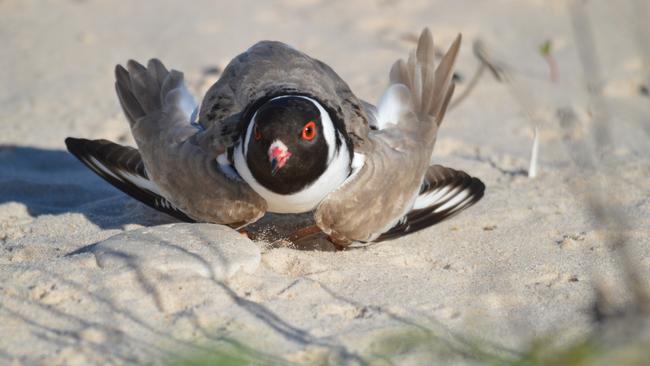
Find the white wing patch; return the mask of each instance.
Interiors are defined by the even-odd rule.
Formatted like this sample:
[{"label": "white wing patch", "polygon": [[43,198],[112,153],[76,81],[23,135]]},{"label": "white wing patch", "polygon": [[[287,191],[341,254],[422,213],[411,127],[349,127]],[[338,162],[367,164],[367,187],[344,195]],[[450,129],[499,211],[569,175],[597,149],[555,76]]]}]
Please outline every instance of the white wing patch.
[{"label": "white wing patch", "polygon": [[410,93],[404,84],[394,84],[389,86],[382,96],[377,108],[377,124],[375,127],[380,130],[388,127],[392,125],[397,125],[404,111],[410,107],[406,103],[408,102]]},{"label": "white wing patch", "polygon": [[422,209],[442,203],[442,206],[436,208],[433,212],[441,212],[450,209],[454,209],[462,207],[467,199],[472,197],[472,191],[469,187],[464,189],[462,187],[446,186],[418,195],[412,209],[416,210],[418,209]]},{"label": "white wing patch", "polygon": [[188,121],[192,122],[193,116],[194,116],[197,105],[193,97],[185,85],[181,84],[180,86],[168,92],[165,97],[165,104],[174,106],[180,110],[186,117]]},{"label": "white wing patch", "polygon": [[352,173],[351,173],[350,177],[352,177],[358,173],[361,168],[365,165],[365,155],[364,155],[360,153],[354,152],[353,160],[351,164]]},{"label": "white wing patch", "polygon": [[471,190],[467,189],[463,189],[465,190],[460,190],[454,194],[453,198],[451,198],[445,203],[439,207],[434,210],[434,212],[441,212],[447,210],[453,210],[458,207],[462,207],[462,205],[467,198],[471,196]]},{"label": "white wing patch", "polygon": [[161,196],[163,196],[158,186],[152,181],[140,176],[131,174],[124,172],[120,172],[120,174],[124,179],[145,190],[147,190]]},{"label": "white wing patch", "polygon": [[241,178],[237,172],[234,168],[231,161],[227,158],[227,153],[223,153],[218,156],[216,160],[219,166],[219,169],[223,172],[225,176],[233,180],[237,181],[241,181]]},{"label": "white wing patch", "polygon": [[118,180],[124,182],[129,182],[138,187],[156,194],[162,196],[161,192],[157,185],[153,182],[146,178],[123,171],[119,170],[112,170],[106,166],[94,157],[89,155],[87,159],[88,163],[102,172]]}]

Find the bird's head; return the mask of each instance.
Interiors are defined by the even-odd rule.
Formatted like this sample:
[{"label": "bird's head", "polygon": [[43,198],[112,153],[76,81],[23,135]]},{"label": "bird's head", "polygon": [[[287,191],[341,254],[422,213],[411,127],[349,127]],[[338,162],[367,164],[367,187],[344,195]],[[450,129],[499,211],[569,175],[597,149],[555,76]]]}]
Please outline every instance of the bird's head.
[{"label": "bird's head", "polygon": [[330,117],[323,107],[313,99],[301,96],[280,96],[267,101],[259,107],[248,124],[244,141],[246,162],[255,180],[271,191],[281,194],[288,194],[298,191],[316,181],[324,172],[336,148],[335,128]]}]

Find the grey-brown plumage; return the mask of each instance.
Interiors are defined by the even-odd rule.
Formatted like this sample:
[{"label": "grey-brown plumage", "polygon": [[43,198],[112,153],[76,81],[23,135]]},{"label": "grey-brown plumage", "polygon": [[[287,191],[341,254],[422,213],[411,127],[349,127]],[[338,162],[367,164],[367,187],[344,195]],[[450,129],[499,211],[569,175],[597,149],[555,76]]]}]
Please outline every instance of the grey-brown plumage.
[{"label": "grey-brown plumage", "polygon": [[414,207],[394,226],[389,230],[381,234],[375,241],[381,241],[388,240],[421,230],[451,217],[477,202],[483,197],[485,186],[478,178],[474,178],[463,172],[439,165],[435,165],[428,168],[418,195],[421,200],[429,199],[429,203],[422,207]]},{"label": "grey-brown plumage", "polygon": [[94,140],[67,138],[65,142],[68,150],[77,157],[89,168],[101,177],[130,196],[144,203],[150,207],[186,222],[191,222],[195,221],[173,206],[167,199],[160,195],[155,185],[148,186],[132,182],[134,176],[147,180],[149,179],[138,150],[133,148],[124,146],[105,140]]},{"label": "grey-brown plumage", "polygon": [[402,108],[397,116],[398,121],[386,128],[370,132],[366,142],[356,150],[365,156],[365,164],[344,186],[330,194],[319,206],[315,214],[316,224],[327,234],[342,244],[358,241],[372,241],[398,223],[408,212],[417,196],[431,157],[438,129],[454,89],[452,79],[453,67],[460,45],[460,36],[456,39],[438,66],[434,69],[434,49],[432,35],[426,28],[420,37],[415,53],[405,63],[402,59],[395,63],[390,73],[390,81],[399,104]]},{"label": "grey-brown plumage", "polygon": [[261,41],[233,59],[204,98],[195,122],[196,105],[183,83],[183,74],[174,70],[168,71],[160,61],[153,59],[145,66],[129,60],[126,68],[116,66],[116,90],[139,150],[100,140],[67,139],[69,150],[88,166],[115,186],[151,206],[181,219],[241,226],[254,222],[266,213],[268,203],[242,177],[233,164],[233,151],[237,146],[241,155],[242,141],[253,116],[260,106],[276,97],[297,96],[309,98],[324,109],[335,133],[336,152],[343,143],[346,159],[337,159],[337,167],[349,174],[341,186],[327,193],[314,210],[315,223],[337,244],[346,245],[355,241],[387,240],[420,230],[453,215],[481,199],[485,187],[480,181],[462,172],[440,166],[429,166],[438,130],[454,90],[453,67],[460,45],[459,35],[436,69],[432,34],[425,28],[414,52],[407,61],[397,60],[390,72],[390,85],[383,100],[376,107],[357,98],[343,80],[327,65],[279,42]]},{"label": "grey-brown plumage", "polygon": [[272,41],[261,41],[231,61],[218,81],[208,90],[201,106],[198,122],[207,129],[214,131],[213,135],[217,140],[213,144],[218,148],[231,145],[238,137],[243,128],[242,124],[247,122],[262,102],[275,96],[296,94],[310,96],[319,101],[329,113],[334,123],[343,125],[350,142],[357,146],[365,143],[369,131],[368,118],[360,100],[354,95],[347,84],[326,64],[290,47],[284,43]]},{"label": "grey-brown plumage", "polygon": [[211,137],[190,124],[191,109],[195,107],[190,96],[183,83],[183,73],[173,70],[169,73],[159,60],[151,60],[146,68],[134,61],[128,61],[127,70],[120,66],[116,66],[116,88],[122,106],[131,124],[131,130],[136,142],[149,179],[156,184],[161,194],[176,208],[197,221],[211,222],[234,225],[241,225],[256,221],[266,212],[266,202],[249,187],[240,181],[230,178],[219,169],[216,159],[222,151],[204,142]]}]

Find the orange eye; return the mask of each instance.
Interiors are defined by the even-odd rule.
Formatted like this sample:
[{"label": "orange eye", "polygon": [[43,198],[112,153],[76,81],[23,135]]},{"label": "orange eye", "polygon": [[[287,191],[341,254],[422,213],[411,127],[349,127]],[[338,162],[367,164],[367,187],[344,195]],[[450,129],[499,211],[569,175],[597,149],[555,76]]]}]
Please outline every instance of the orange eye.
[{"label": "orange eye", "polygon": [[257,125],[255,125],[254,128],[254,137],[256,141],[257,141],[261,140],[262,136],[261,132],[259,130]]},{"label": "orange eye", "polygon": [[313,140],[316,135],[316,125],[314,121],[310,121],[303,127],[301,135],[302,139],[309,141]]}]

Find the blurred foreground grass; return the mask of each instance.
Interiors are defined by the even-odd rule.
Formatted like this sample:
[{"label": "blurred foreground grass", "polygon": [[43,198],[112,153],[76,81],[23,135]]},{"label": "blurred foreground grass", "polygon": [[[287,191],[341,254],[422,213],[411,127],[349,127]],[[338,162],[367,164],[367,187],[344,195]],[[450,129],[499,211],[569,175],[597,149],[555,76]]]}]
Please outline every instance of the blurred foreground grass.
[{"label": "blurred foreground grass", "polygon": [[316,366],[335,365],[370,365],[374,366],[395,365],[459,365],[522,366],[597,366],[620,365],[641,366],[650,364],[650,339],[646,320],[637,319],[632,325],[629,318],[623,321],[600,329],[590,335],[563,346],[553,345],[553,338],[547,338],[534,341],[527,350],[518,355],[506,355],[494,351],[494,346],[489,346],[479,341],[465,340],[462,350],[452,344],[449,339],[444,339],[422,330],[407,329],[392,331],[388,334],[377,336],[361,354],[354,360],[343,358],[335,351],[321,353],[315,357],[300,358],[277,355],[271,356],[266,349],[254,351],[253,347],[244,346],[227,350],[215,348],[212,353],[191,356],[182,361],[168,363],[169,366],[201,366],[224,365],[230,366],[249,365],[312,365]]}]

